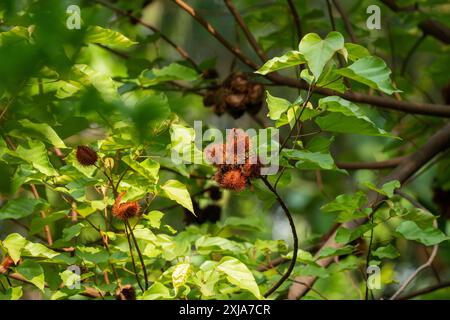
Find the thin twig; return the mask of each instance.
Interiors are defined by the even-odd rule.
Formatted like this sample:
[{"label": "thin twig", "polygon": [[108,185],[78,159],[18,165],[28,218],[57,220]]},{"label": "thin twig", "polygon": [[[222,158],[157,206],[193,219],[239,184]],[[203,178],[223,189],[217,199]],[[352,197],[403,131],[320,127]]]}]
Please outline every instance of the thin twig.
[{"label": "thin twig", "polygon": [[125,222],[128,228],[130,234],[134,243],[136,250],[138,254],[143,271],[144,274],[145,288],[147,290],[149,285],[148,281],[148,277],[147,273],[146,268],[142,254],[136,239],[134,235],[133,231],[127,219]]},{"label": "thin twig", "polygon": [[267,187],[274,195],[285,213],[290,225],[293,238],[293,255],[287,271],[285,273],[264,295],[266,298],[272,294],[276,290],[288,279],[293,270],[295,266],[297,257],[298,249],[298,238],[293,218],[288,208],[278,193],[272,186],[269,182],[266,177],[261,177],[262,180]]},{"label": "thin twig", "polygon": [[420,45],[425,39],[427,35],[427,34],[424,33],[414,44],[409,51],[404,61],[403,62],[401,69],[401,75],[404,75],[406,71],[407,66],[413,55]]},{"label": "thin twig", "polygon": [[[389,300],[396,300],[397,298],[406,288],[414,279],[421,272],[427,268],[431,266],[437,254],[439,244],[434,245],[431,253],[427,261],[418,268],[405,280],[397,291],[391,296]],[[399,189],[395,192],[402,197],[407,200],[413,205],[425,211],[429,212],[426,208],[413,198]],[[435,219],[433,222],[434,227],[437,228],[437,223]]]},{"label": "thin twig", "polygon": [[347,14],[343,8],[341,6],[338,0],[333,0],[333,3],[335,7],[339,13],[344,23],[344,26],[346,30],[349,35],[351,40],[353,43],[357,43],[357,39],[355,35],[349,18]]},{"label": "thin twig", "polygon": [[224,46],[244,63],[254,70],[258,70],[258,65],[249,58],[243,54],[239,48],[233,46],[229,41],[225,39],[223,35],[221,34],[208,22],[193,8],[185,2],[181,0],[171,0],[190,15],[200,24]]},{"label": "thin twig", "polygon": [[301,42],[300,41],[303,35],[300,18],[296,8],[295,5],[292,0],[287,0],[293,19],[297,37],[297,42]]},{"label": "thin twig", "polygon": [[239,25],[248,41],[262,62],[265,62],[268,58],[264,51],[262,49],[259,45],[255,38],[245,23],[243,19],[239,13],[234,6],[231,0],[224,0],[224,1],[230,12],[231,12],[235,19],[238,25]]},{"label": "thin twig", "polygon": [[125,222],[124,221],[125,231],[126,235],[130,253],[134,274],[137,281],[137,283],[143,293],[145,291],[144,288],[141,283],[139,278],[135,261],[133,253],[132,244],[131,245],[130,235],[128,231],[127,223]]},{"label": "thin twig", "polygon": [[408,300],[416,297],[422,295],[429,293],[445,288],[450,287],[450,281],[449,281],[447,282],[446,282],[438,284],[422,289],[416,291],[406,295],[399,297],[398,300]]},{"label": "thin twig", "polygon": [[168,37],[158,29],[149,23],[145,22],[134,16],[129,12],[125,11],[110,4],[104,1],[100,0],[95,0],[93,1],[108,8],[120,15],[128,17],[132,21],[142,25],[151,30],[156,34],[157,34],[166,42],[176,50],[182,58],[190,63],[196,70],[196,71],[201,72],[200,68],[198,66],[195,62],[185,50],[181,47],[175,43]]}]

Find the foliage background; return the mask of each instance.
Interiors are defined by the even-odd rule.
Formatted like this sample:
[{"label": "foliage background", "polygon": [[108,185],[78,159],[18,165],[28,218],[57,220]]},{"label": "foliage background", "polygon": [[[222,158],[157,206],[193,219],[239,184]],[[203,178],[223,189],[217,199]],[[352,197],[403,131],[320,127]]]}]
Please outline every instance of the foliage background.
[{"label": "foliage background", "polygon": [[[224,191],[219,201],[212,200],[203,190],[215,184],[212,180],[194,178],[214,175],[211,166],[174,167],[169,160],[170,124],[177,123],[190,128],[196,119],[218,129],[258,127],[256,120],[247,114],[237,120],[226,114],[219,117],[204,107],[201,94],[212,82],[201,78],[188,62],[158,34],[143,24],[149,23],[186,51],[202,70],[215,67],[222,81],[234,70],[250,72],[252,80],[264,83],[271,95],[294,102],[300,90],[282,85],[275,86],[240,61],[172,1],[59,1],[5,0],[0,5],[0,122],[2,138],[0,142],[0,236],[3,254],[23,256],[21,262],[0,276],[2,298],[64,299],[101,298],[114,298],[118,286],[112,266],[117,269],[120,286],[132,284],[139,298],[244,299],[259,298],[287,270],[287,262],[264,271],[261,266],[292,253],[292,237],[289,224],[275,198],[260,181],[241,193]],[[304,299],[365,299],[364,267],[371,259],[381,267],[382,288],[372,291],[368,298],[389,298],[415,269],[428,259],[431,249],[395,231],[401,220],[397,215],[405,215],[424,228],[431,227],[431,218],[424,210],[418,211],[406,200],[395,194],[380,210],[380,215],[392,215],[395,219],[378,223],[373,233],[372,250],[389,247],[387,255],[372,256],[366,261],[371,232],[363,233],[361,241],[351,241],[346,251],[331,253],[340,256],[340,262],[326,269],[314,264],[311,254],[336,221],[336,215],[320,208],[341,194],[351,195],[343,205],[348,209],[356,191],[368,192],[390,170],[348,170],[348,174],[321,168],[320,164],[312,170],[287,169],[277,188],[294,217],[301,249],[293,275],[271,298],[285,298],[295,276],[314,276],[320,278]],[[449,29],[449,5],[444,1],[402,1],[395,1],[400,9],[417,5],[420,9],[395,12],[379,1],[340,1],[348,16],[358,43],[383,60],[392,71],[391,80],[403,92],[394,94],[394,99],[443,105],[449,105],[448,69],[450,57],[448,43],[430,35],[422,38],[421,20],[435,19]],[[361,104],[360,108],[378,127],[402,139],[354,134],[319,133],[324,138],[335,136],[329,151],[336,163],[360,163],[385,160],[410,154],[426,143],[447,121],[445,117],[412,114]],[[449,153],[443,153],[402,189],[438,218],[439,250],[431,268],[426,269],[407,287],[407,293],[448,282],[450,249],[445,237],[450,234],[449,211]],[[268,57],[277,57],[298,46],[299,40],[287,1],[262,1],[245,0],[233,2]],[[103,219],[116,198],[101,170],[113,175],[115,181],[125,172],[119,191],[128,190],[126,200],[139,200],[148,209],[135,232],[147,266],[150,287],[142,293],[137,284],[121,221]],[[258,58],[224,3],[216,0],[188,2],[227,39],[255,62]],[[329,17],[326,1],[293,1],[300,16],[303,35],[313,32],[324,38],[333,28],[342,33],[347,43],[351,40],[341,15],[332,3],[333,23]],[[213,203],[221,206],[220,223],[185,226],[186,207],[190,207],[185,190],[203,207]],[[74,147],[84,144],[93,146],[105,161],[102,169],[80,167],[75,160]],[[67,7],[73,3],[81,8],[82,30],[68,30],[65,26]],[[381,7],[381,30],[368,30],[366,8],[374,3]],[[67,289],[77,278],[65,269],[72,264],[82,266],[81,289]],[[386,97],[385,93],[352,81],[352,90],[370,95]],[[185,67],[165,78],[154,72],[174,62]],[[444,288],[418,298],[449,299],[450,289]],[[272,126],[274,122],[266,117],[269,107],[265,104],[256,118]],[[317,132],[314,121],[305,121],[302,134]],[[163,189],[173,179],[181,182],[173,195]],[[298,78],[298,70],[294,67],[280,71],[283,75]],[[50,245],[43,227],[49,225],[54,242]],[[120,32],[116,34],[89,29],[98,26]],[[290,129],[288,125],[281,127],[281,135],[286,137]],[[313,94],[311,104],[317,106],[320,95]],[[135,251],[136,264],[143,283],[142,270]],[[304,135],[304,142],[307,146],[313,136]],[[106,248],[101,236],[108,238],[110,248]],[[125,169],[134,162],[133,171]],[[419,46],[410,54],[415,42]]]}]

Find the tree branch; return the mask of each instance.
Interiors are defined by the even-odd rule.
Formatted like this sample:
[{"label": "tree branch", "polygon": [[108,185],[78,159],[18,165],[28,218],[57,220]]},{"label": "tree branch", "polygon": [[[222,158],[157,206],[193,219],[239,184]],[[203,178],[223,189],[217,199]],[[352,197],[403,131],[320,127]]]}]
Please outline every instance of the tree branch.
[{"label": "tree branch", "polygon": [[407,157],[405,156],[401,156],[403,157],[397,157],[382,161],[368,162],[337,162],[335,163],[338,168],[342,169],[353,170],[366,169],[373,170],[391,168],[395,167],[400,163]]},{"label": "tree branch", "polygon": [[450,281],[448,282],[446,282],[438,284],[422,289],[416,291],[409,294],[403,296],[398,299],[399,300],[408,300],[416,297],[422,295],[445,288],[450,287]]},{"label": "tree branch", "polygon": [[284,211],[289,221],[293,238],[293,255],[288,269],[285,273],[264,295],[264,297],[268,297],[280,287],[285,281],[289,279],[289,277],[293,270],[295,266],[297,257],[298,249],[298,239],[294,221],[290,212],[283,200],[265,177],[261,177],[262,180],[267,187],[275,196],[280,205]]},{"label": "tree branch", "polygon": [[[429,35],[437,39],[446,44],[450,44],[450,28],[440,22],[433,19],[428,19],[419,23],[419,27],[424,33]],[[395,0],[381,0],[385,5],[395,12],[413,12],[418,9],[417,5],[412,5],[404,7],[401,7],[397,5]]]},{"label": "tree branch", "polygon": [[295,6],[295,5],[292,0],[287,0],[293,19],[294,23],[294,26],[296,30],[297,38],[298,41],[296,42],[300,42],[300,41],[303,36],[300,17]]},{"label": "tree branch", "polygon": [[187,12],[190,15],[221,43],[231,52],[244,63],[254,70],[258,69],[258,65],[253,62],[253,61],[243,54],[239,48],[235,47],[227,40],[208,22],[194,9],[182,0],[171,0],[174,2],[181,8]]},{"label": "tree branch", "polygon": [[[448,105],[421,103],[414,103],[383,96],[374,96],[353,92],[348,92],[342,93],[325,88],[318,88],[316,87],[314,91],[316,93],[327,96],[336,95],[353,102],[362,103],[384,108],[410,113],[446,117],[450,117],[450,106]],[[283,76],[277,73],[272,73],[265,76],[270,80],[276,83],[285,85],[291,87],[307,90],[308,86],[306,82]]]},{"label": "tree branch", "polygon": [[[326,88],[315,88],[314,92],[319,94],[328,96],[332,95],[336,95],[353,102],[359,103],[363,103],[389,109],[410,113],[446,117],[450,117],[450,106],[437,104],[421,103],[415,103],[397,100],[396,99],[382,96],[374,96],[353,92],[340,93]],[[233,54],[252,69],[257,70],[259,67],[239,50],[229,42],[210,24],[194,9],[181,0],[171,0],[188,13]],[[307,82],[287,77],[285,77],[275,72],[266,75],[265,77],[275,83],[295,88],[307,90],[308,86]]]},{"label": "tree branch", "polygon": [[333,0],[333,3],[335,7],[339,13],[344,23],[344,26],[346,30],[349,35],[351,40],[353,43],[357,43],[357,39],[354,32],[349,18],[347,14],[340,4],[338,0]]},{"label": "tree branch", "polygon": [[248,41],[254,50],[261,60],[263,62],[264,62],[269,59],[268,58],[264,51],[262,49],[259,45],[255,38],[245,23],[243,19],[239,13],[234,6],[231,0],[224,0],[224,1],[230,12],[231,12],[235,19],[238,25],[239,25]]},{"label": "tree branch", "polygon": [[[415,152],[408,156],[395,167],[390,174],[384,177],[379,185],[382,185],[387,182],[393,180],[399,180],[402,185],[417,171],[424,165],[442,151],[450,147],[450,124],[447,124],[431,137],[429,138],[427,143],[420,148]],[[306,294],[309,290],[307,286],[303,286],[299,284],[293,284],[290,289],[288,298],[295,300],[300,298]],[[367,206],[371,207],[373,211],[377,209],[385,198],[374,191],[368,192],[368,201]],[[319,252],[324,248],[329,247],[342,247],[335,240],[336,232],[333,232],[321,248]],[[363,218],[344,224],[349,228],[353,229],[367,222],[367,218]],[[316,277],[298,277],[298,281],[308,284],[308,286],[312,286],[316,280]],[[333,256],[316,261],[321,267],[326,267],[333,262]]]}]

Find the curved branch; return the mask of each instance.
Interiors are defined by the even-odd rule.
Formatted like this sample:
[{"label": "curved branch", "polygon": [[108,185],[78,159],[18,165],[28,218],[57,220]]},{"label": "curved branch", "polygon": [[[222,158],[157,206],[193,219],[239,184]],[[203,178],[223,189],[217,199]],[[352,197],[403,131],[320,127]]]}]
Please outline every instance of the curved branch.
[{"label": "curved branch", "polygon": [[104,1],[100,0],[93,0],[97,3],[110,9],[120,15],[128,17],[131,21],[139,24],[151,30],[156,34],[157,34],[166,42],[176,50],[182,58],[190,63],[194,68],[198,72],[202,72],[198,66],[195,62],[185,50],[174,42],[158,29],[149,23],[145,22],[134,16],[130,13],[114,6]]},{"label": "curved branch", "polygon": [[225,3],[231,13],[242,30],[248,41],[253,48],[257,55],[258,55],[262,62],[264,62],[269,59],[268,58],[264,51],[262,49],[259,45],[255,38],[248,28],[243,19],[239,13],[234,6],[231,0],[224,0]]},{"label": "curved branch", "polygon": [[335,7],[339,13],[344,23],[344,26],[346,30],[349,35],[351,40],[353,43],[357,43],[357,39],[354,32],[349,18],[347,14],[340,4],[338,0],[333,0],[333,3]]},{"label": "curved branch", "polygon": [[[446,117],[450,117],[450,106],[437,104],[421,103],[414,103],[387,97],[373,96],[359,93],[351,92],[340,93],[326,88],[317,88],[313,91],[319,94],[328,96],[332,95],[336,95],[351,101],[359,103],[363,103],[389,109],[410,113]],[[242,53],[239,48],[235,47],[227,40],[193,8],[181,0],[171,0],[188,13],[212,35],[226,48],[244,63],[256,71],[260,67]],[[285,77],[275,72],[265,75],[265,77],[275,83],[295,88],[306,90],[308,89],[308,85],[305,81],[301,81],[293,78]]]},{"label": "curved branch", "polygon": [[398,299],[400,300],[408,300],[424,294],[430,293],[444,288],[450,287],[450,281],[442,283],[440,283],[417,291],[403,296]]},{"label": "curved branch", "polygon": [[[380,185],[392,180],[399,180],[402,185],[417,171],[424,165],[438,154],[446,149],[450,147],[450,124],[447,124],[431,137],[429,138],[427,143],[420,148],[415,152],[408,156],[395,167],[390,174],[384,177],[380,183]],[[300,298],[308,292],[308,287],[297,284],[293,284],[290,289],[288,298],[295,300]],[[379,207],[384,199],[384,197],[374,191],[368,192],[368,205],[374,210]],[[318,252],[327,247],[342,247],[335,240],[336,232],[333,232]],[[346,224],[346,227],[355,228],[366,222],[368,218],[362,218]],[[321,267],[326,267],[333,262],[333,258],[329,257],[316,261]],[[316,280],[316,277],[299,277],[298,280],[312,286]]]},{"label": "curved branch", "polygon": [[208,22],[200,15],[199,15],[197,11],[182,0],[171,0],[174,2],[181,8],[187,12],[190,15],[210,33],[230,51],[244,63],[254,70],[258,69],[258,66],[253,61],[243,54],[239,48],[235,47],[227,40]]},{"label": "curved branch", "polygon": [[292,233],[293,239],[293,256],[287,271],[285,273],[263,296],[267,298],[269,296],[285,282],[289,277],[293,270],[295,266],[297,257],[298,249],[298,239],[294,222],[291,214],[289,210],[284,202],[277,192],[268,181],[265,177],[261,177],[262,180],[267,187],[275,196],[280,205],[284,211],[289,221]]},{"label": "curved branch", "polygon": [[[414,103],[383,96],[374,96],[353,92],[348,92],[342,93],[325,88],[315,88],[314,92],[319,94],[328,96],[332,95],[336,95],[353,102],[362,103],[384,108],[410,113],[446,117],[450,117],[450,106],[448,105],[421,103]],[[265,76],[270,80],[276,83],[285,85],[291,87],[307,90],[308,86],[306,82],[283,76],[274,72]]]},{"label": "curved branch", "polygon": [[[423,21],[419,24],[419,28],[425,33],[437,39],[446,44],[450,44],[450,28],[440,22],[433,19],[428,19]],[[395,12],[413,12],[419,9],[418,8],[417,5],[413,5],[402,7],[398,6],[395,0],[381,0],[385,5]]]},{"label": "curved branch", "polygon": [[[393,294],[389,300],[396,300],[398,297],[414,279],[418,274],[427,268],[431,266],[437,254],[439,244],[434,245],[431,253],[427,261],[418,268],[405,280],[397,291]],[[417,207],[423,210],[428,211],[427,209],[411,197],[400,190],[398,190],[395,192],[407,200],[412,204]],[[433,222],[434,227],[437,228],[437,223],[435,219]]]},{"label": "curved branch", "polygon": [[292,0],[287,0],[293,19],[295,28],[296,30],[298,42],[300,42],[300,41],[303,36],[303,34],[301,24],[300,17],[295,6],[295,5]]},{"label": "curved branch", "polygon": [[400,163],[407,157],[405,156],[401,156],[403,157],[397,157],[382,161],[368,162],[337,162],[335,163],[338,168],[343,169],[351,170],[368,169],[373,170],[391,168],[395,167]]}]

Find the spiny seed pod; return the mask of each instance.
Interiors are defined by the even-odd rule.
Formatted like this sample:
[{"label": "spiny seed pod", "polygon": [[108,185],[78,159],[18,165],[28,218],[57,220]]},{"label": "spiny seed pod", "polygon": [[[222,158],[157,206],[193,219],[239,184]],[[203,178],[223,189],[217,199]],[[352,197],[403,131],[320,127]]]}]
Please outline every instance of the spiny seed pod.
[{"label": "spiny seed pod", "polygon": [[121,203],[122,198],[125,193],[124,191],[123,193],[118,196],[112,208],[112,215],[122,220],[127,220],[132,217],[138,216],[140,213],[140,207],[138,203],[136,201],[130,202]]},{"label": "spiny seed pod", "polygon": [[129,284],[117,288],[116,293],[116,300],[136,300],[136,293],[134,288]]},{"label": "spiny seed pod", "polygon": [[219,184],[220,185],[224,188],[236,191],[241,191],[246,187],[247,183],[247,178],[243,175],[239,169],[234,169],[230,170],[224,174],[217,177],[219,181],[216,180]]},{"label": "spiny seed pod", "polygon": [[94,165],[98,159],[98,156],[95,150],[87,146],[78,146],[77,149],[76,153],[76,157],[78,161],[81,165],[86,166]]}]

